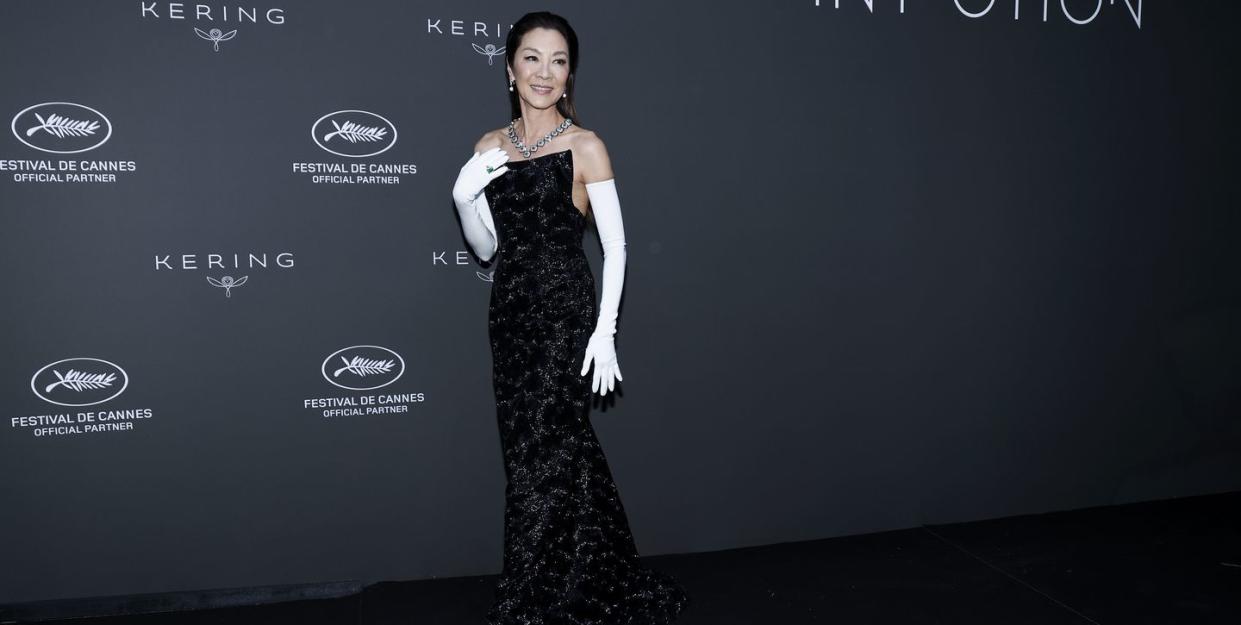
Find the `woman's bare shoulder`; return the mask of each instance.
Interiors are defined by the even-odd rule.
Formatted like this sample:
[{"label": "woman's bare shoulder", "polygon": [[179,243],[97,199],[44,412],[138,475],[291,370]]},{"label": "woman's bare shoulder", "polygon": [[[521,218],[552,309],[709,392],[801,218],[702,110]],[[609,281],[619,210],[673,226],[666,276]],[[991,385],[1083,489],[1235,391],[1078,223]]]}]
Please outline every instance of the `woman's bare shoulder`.
[{"label": "woman's bare shoulder", "polygon": [[574,131],[569,136],[572,141],[572,149],[582,152],[592,152],[605,150],[605,146],[602,140],[596,132],[582,127],[574,126]]},{"label": "woman's bare shoulder", "polygon": [[506,130],[506,127],[488,131],[478,139],[473,150],[480,153],[502,145]]},{"label": "woman's bare shoulder", "polygon": [[582,172],[585,182],[601,181],[613,177],[613,173],[610,160],[605,143],[599,135],[593,131],[579,127],[578,132],[574,133],[574,141],[572,147],[575,153],[575,159]]}]

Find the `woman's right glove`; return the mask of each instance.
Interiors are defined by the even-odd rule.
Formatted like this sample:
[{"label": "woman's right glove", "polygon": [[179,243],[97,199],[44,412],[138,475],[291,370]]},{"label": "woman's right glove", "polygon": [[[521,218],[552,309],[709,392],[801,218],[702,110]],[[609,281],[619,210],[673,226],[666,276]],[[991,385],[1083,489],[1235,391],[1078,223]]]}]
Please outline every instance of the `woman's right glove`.
[{"label": "woman's right glove", "polygon": [[[507,153],[499,146],[482,153],[476,152],[462,167],[453,189],[453,199],[459,215],[466,240],[477,257],[484,262],[489,261],[495,254],[498,249],[498,241],[492,215],[483,190],[491,181],[507,172],[508,168],[503,165],[509,158]],[[493,168],[489,173],[487,167]]]}]

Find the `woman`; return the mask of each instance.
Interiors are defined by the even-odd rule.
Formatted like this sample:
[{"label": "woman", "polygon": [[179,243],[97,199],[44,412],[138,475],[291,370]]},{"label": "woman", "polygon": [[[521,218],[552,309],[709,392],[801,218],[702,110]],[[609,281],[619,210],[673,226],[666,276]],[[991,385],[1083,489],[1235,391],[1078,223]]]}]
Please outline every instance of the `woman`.
[{"label": "woman", "polygon": [[[659,624],[674,621],[689,599],[675,579],[641,565],[612,475],[588,417],[591,394],[606,395],[622,377],[616,359],[613,337],[624,276],[625,242],[618,197],[605,145],[597,135],[572,123],[576,115],[572,96],[578,57],[576,34],[563,18],[545,11],[524,15],[509,31],[506,48],[508,89],[515,119],[506,127],[487,132],[477,142],[454,187],[454,199],[467,242],[482,261],[501,255],[494,274],[489,310],[489,331],[493,360],[493,380],[506,478],[503,568],[487,618],[490,624]],[[602,290],[596,319],[595,283],[581,245],[589,214],[594,216],[603,249]],[[590,382],[584,376],[594,366]]]}]

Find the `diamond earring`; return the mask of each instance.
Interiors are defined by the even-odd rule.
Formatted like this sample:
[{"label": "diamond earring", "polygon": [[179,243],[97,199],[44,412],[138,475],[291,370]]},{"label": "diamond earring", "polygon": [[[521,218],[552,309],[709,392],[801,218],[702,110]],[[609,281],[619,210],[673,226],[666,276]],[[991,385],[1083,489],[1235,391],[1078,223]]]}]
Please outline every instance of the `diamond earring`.
[{"label": "diamond earring", "polygon": [[510,79],[509,84],[508,90],[511,92],[514,91],[515,80]]}]

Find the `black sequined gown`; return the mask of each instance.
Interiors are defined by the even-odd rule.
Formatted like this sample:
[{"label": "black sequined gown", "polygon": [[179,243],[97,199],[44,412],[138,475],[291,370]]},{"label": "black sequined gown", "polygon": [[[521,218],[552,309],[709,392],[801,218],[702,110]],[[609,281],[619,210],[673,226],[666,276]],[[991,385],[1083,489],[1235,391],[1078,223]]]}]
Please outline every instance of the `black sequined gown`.
[{"label": "black sequined gown", "polygon": [[582,247],[586,219],[572,202],[573,163],[570,150],[507,163],[508,171],[484,188],[499,240],[499,257],[493,277],[488,321],[498,422],[506,479],[503,568],[486,620],[492,625],[652,625],[672,622],[689,601],[684,589],[670,576],[641,566],[619,494],[588,415],[593,374],[580,375],[585,349],[596,322],[595,282]]}]

